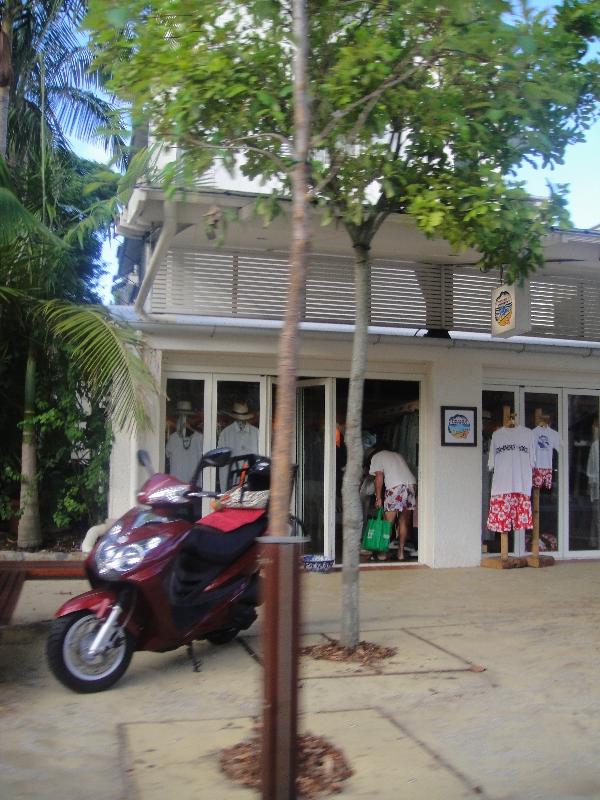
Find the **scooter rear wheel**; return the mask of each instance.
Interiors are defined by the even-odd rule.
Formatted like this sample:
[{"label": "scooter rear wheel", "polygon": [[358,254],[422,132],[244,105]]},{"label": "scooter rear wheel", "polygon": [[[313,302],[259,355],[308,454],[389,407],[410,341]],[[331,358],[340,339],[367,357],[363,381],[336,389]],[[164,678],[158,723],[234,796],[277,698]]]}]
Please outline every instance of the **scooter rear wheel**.
[{"label": "scooter rear wheel", "polygon": [[67,687],[77,692],[84,693],[98,692],[110,687],[124,674],[131,660],[135,647],[135,638],[126,630],[119,631],[114,640],[103,652],[93,657],[89,656],[87,651],[102,623],[92,612],[80,611],[59,618],[53,621],[47,643],[47,657],[50,668],[57,679]]}]

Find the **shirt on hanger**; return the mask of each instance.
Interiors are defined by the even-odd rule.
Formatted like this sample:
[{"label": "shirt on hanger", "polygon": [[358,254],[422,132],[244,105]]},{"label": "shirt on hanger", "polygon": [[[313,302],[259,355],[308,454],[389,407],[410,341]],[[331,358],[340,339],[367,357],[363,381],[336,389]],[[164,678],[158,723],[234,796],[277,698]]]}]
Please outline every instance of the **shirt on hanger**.
[{"label": "shirt on hanger", "polygon": [[495,431],[492,436],[488,464],[489,469],[494,471],[491,490],[491,496],[516,493],[530,495],[532,487],[532,470],[535,464],[533,432],[524,426],[515,426],[514,428],[503,427]]},{"label": "shirt on hanger", "polygon": [[558,451],[561,443],[558,432],[547,426],[538,426],[533,429],[535,467],[546,469],[552,469],[553,450]]},{"label": "shirt on hanger", "polygon": [[170,473],[178,478],[185,483],[189,483],[196,468],[201,458],[203,449],[203,435],[195,430],[190,436],[182,435],[177,432],[172,433],[167,442],[165,450],[166,455],[169,459],[169,465]]},{"label": "shirt on hanger", "polygon": [[[236,420],[221,431],[218,440],[218,447],[228,447],[232,449],[232,456],[251,454],[258,454],[259,442],[259,433],[258,428],[246,422]],[[219,469],[220,485],[221,491],[225,490],[229,466]]]}]

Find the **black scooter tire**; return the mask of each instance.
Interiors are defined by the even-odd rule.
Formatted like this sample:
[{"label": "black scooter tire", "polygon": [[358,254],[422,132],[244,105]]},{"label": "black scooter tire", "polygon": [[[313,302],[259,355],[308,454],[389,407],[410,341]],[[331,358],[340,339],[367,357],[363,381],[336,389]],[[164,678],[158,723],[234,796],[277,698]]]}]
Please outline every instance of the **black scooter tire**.
[{"label": "black scooter tire", "polygon": [[[122,632],[117,647],[100,657],[92,664],[79,657],[76,647],[83,637],[92,635],[97,620],[95,615],[88,611],[78,611],[56,619],[52,622],[46,649],[48,664],[55,677],[66,687],[78,693],[92,693],[102,691],[112,686],[120,679],[127,669],[135,649],[135,638],[126,630]],[[109,661],[102,670],[102,658]]]},{"label": "black scooter tire", "polygon": [[241,629],[234,627],[230,628],[212,632],[206,635],[206,639],[213,645],[223,645],[229,643],[237,636]]}]

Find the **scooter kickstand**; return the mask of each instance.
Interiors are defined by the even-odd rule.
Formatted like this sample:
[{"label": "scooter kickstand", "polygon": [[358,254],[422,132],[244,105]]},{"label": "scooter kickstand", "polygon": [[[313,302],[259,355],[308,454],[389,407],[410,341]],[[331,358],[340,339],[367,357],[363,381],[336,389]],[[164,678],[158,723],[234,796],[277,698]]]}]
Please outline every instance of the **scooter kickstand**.
[{"label": "scooter kickstand", "polygon": [[193,645],[193,641],[187,644],[187,652],[188,656],[192,662],[193,672],[201,672],[201,659],[196,656]]}]

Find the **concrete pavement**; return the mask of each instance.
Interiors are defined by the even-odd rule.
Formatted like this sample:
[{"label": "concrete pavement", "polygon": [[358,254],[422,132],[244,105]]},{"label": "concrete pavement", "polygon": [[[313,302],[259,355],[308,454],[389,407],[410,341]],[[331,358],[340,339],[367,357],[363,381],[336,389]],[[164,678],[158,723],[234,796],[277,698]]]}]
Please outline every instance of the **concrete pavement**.
[{"label": "concrete pavement", "polygon": [[[372,570],[361,574],[362,638],[399,648],[396,656],[376,669],[301,659],[301,729],[325,736],[344,751],[355,771],[340,797],[427,800],[479,797],[491,800],[568,800],[600,797],[600,676],[600,562],[567,563],[540,570],[422,569]],[[84,697],[65,690],[48,672],[44,655],[47,621],[65,598],[86,588],[80,581],[27,581],[10,628],[0,631],[0,797],[10,800],[122,800],[251,798],[257,793],[233,785],[218,771],[217,752],[245,738],[261,708],[260,621],[238,641],[219,648],[201,642],[202,671],[194,674],[184,649],[164,654],[136,653],[126,676],[110,691]],[[303,576],[304,644],[338,634],[340,574]]]}]

